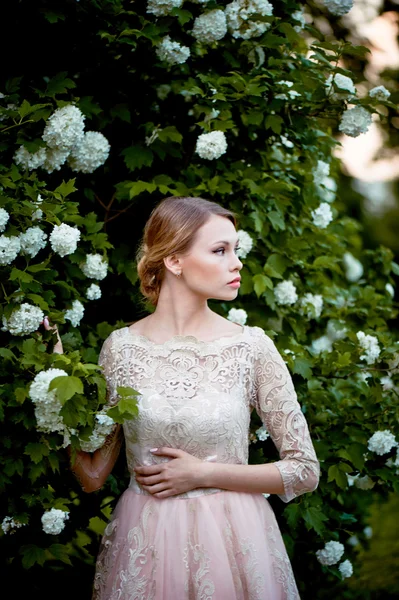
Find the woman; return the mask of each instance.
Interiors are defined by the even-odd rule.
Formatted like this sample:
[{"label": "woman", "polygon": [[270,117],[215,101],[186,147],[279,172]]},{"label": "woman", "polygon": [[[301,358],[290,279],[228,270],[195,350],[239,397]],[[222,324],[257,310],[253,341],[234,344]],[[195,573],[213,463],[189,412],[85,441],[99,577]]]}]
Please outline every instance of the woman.
[{"label": "woman", "polygon": [[[274,600],[299,598],[291,567],[273,511],[263,494],[277,494],[286,502],[317,487],[320,469],[287,367],[270,338],[259,328],[234,324],[209,309],[208,298],[230,301],[237,297],[242,264],[236,254],[238,238],[233,214],[215,203],[199,198],[170,197],[160,203],[147,221],[138,264],[142,292],[156,307],[153,313],[130,326],[116,330],[104,341],[99,360],[106,375],[110,404],[117,402],[116,386],[130,386],[140,392],[138,417],[123,424],[128,465],[131,477],[128,489],[124,492],[105,531],[97,562],[93,599],[100,600],[247,600],[251,599]],[[73,469],[87,492],[102,487],[118,456],[121,431],[117,428],[105,446],[92,455],[81,451]],[[248,466],[248,434],[251,409],[255,408],[281,455],[278,462]]]}]

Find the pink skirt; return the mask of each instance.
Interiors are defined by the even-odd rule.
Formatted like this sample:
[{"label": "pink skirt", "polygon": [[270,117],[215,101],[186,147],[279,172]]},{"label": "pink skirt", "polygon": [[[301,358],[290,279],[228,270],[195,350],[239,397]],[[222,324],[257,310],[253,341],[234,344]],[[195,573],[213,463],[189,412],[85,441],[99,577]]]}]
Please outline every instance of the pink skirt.
[{"label": "pink skirt", "polygon": [[174,498],[159,499],[127,489],[120,498],[112,518],[105,531],[97,561],[94,585],[93,600],[298,600],[299,596],[291,566],[273,511],[263,495],[226,491],[186,499]]}]

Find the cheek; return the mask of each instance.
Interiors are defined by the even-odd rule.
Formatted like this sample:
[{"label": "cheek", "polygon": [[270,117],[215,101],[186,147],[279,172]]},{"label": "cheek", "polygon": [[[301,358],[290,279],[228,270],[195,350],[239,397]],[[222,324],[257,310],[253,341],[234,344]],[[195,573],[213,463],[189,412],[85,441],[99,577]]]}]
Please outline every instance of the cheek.
[{"label": "cheek", "polygon": [[194,261],[188,266],[187,273],[188,276],[199,276],[209,280],[211,278],[219,276],[224,270],[222,264],[222,260],[216,260],[214,256],[210,256],[212,257],[207,257],[201,260]]}]

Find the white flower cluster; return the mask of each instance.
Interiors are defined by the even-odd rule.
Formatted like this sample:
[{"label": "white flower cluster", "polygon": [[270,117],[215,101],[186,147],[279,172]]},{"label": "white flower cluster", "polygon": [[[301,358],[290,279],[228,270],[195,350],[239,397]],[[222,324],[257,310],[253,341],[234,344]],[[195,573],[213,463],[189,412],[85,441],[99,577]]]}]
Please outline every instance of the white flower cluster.
[{"label": "white flower cluster", "polygon": [[82,450],[86,452],[94,452],[103,445],[107,437],[112,431],[115,425],[115,423],[112,418],[108,416],[105,412],[99,412],[96,416],[96,421],[95,426],[91,435],[88,441],[80,440],[80,445]]},{"label": "white flower cluster", "polygon": [[8,331],[13,335],[19,336],[23,335],[27,335],[37,330],[44,318],[44,314],[41,309],[28,303],[24,303],[12,312],[11,316],[7,319],[3,315],[3,331]]},{"label": "white flower cluster", "polygon": [[63,223],[59,226],[55,225],[50,237],[50,242],[52,249],[62,257],[71,254],[76,250],[78,241],[80,240],[81,234],[79,230],[66,224]]},{"label": "white flower cluster", "polygon": [[184,46],[177,42],[172,40],[169,35],[168,35],[163,38],[161,42],[158,46],[156,52],[159,59],[170,65],[181,64],[187,61],[190,55],[190,50],[188,46]]},{"label": "white flower cluster", "polygon": [[17,165],[19,165],[28,170],[33,170],[43,166],[46,160],[46,148],[40,148],[36,153],[30,153],[24,146],[20,146],[20,148],[15,152],[14,159]]},{"label": "white flower cluster", "polygon": [[81,319],[83,318],[84,312],[84,307],[82,303],[78,300],[74,300],[72,304],[72,308],[65,311],[64,318],[71,322],[72,326],[77,327],[80,323]]},{"label": "white flower cluster", "polygon": [[243,309],[237,309],[233,308],[228,311],[227,319],[231,321],[240,325],[245,325],[245,324],[247,320],[247,314],[245,310]]},{"label": "white flower cluster", "polygon": [[362,263],[357,259],[349,252],[346,252],[343,256],[343,261],[345,268],[345,273],[347,280],[351,282],[355,282],[359,280],[362,276],[364,271]]},{"label": "white flower cluster", "polygon": [[211,43],[222,39],[226,35],[227,31],[226,15],[223,10],[217,9],[204,13],[195,19],[193,27],[192,34],[199,42],[205,43]]},{"label": "white flower cluster", "polygon": [[369,96],[372,98],[376,98],[377,100],[382,101],[388,100],[391,94],[383,85],[382,85],[372,88],[369,92]]},{"label": "white flower cluster", "polygon": [[69,519],[69,513],[65,511],[56,508],[52,508],[48,511],[44,512],[41,518],[42,526],[44,533],[56,535],[60,533],[64,529],[66,520]]},{"label": "white flower cluster", "polygon": [[96,300],[101,298],[101,289],[98,285],[94,283],[90,285],[86,291],[86,298],[89,300]]},{"label": "white flower cluster", "polygon": [[225,12],[228,28],[234,38],[241,38],[247,40],[261,35],[270,27],[269,23],[254,20],[255,15],[266,16],[271,16],[273,12],[273,7],[268,0],[235,0],[225,7]]},{"label": "white flower cluster", "polygon": [[22,146],[15,152],[14,159],[16,163],[30,170],[42,167],[50,174],[55,170],[60,170],[61,166],[69,159],[69,164],[74,171],[86,173],[91,173],[105,162],[109,154],[110,146],[106,138],[100,133],[91,131],[84,133],[84,124],[85,118],[79,108],[70,104],[54,111],[47,121],[42,137],[48,148],[40,148],[36,153],[30,153]]},{"label": "white flower cluster", "polygon": [[245,259],[251,250],[253,246],[253,241],[250,235],[244,230],[237,230],[238,238],[238,249],[236,255],[241,259]]},{"label": "white flower cluster", "polygon": [[108,265],[107,261],[99,254],[90,254],[86,256],[86,262],[81,265],[81,269],[85,275],[89,278],[98,280],[102,280],[106,277],[107,273]]},{"label": "white flower cluster", "polygon": [[394,459],[390,458],[386,461],[386,466],[391,467],[395,467],[395,472],[398,476],[399,472],[399,450],[398,450],[395,458]]},{"label": "white flower cluster", "polygon": [[334,541],[327,542],[322,550],[318,550],[316,553],[317,558],[320,563],[325,566],[330,566],[336,564],[341,558],[344,552],[344,547],[342,543]]},{"label": "white flower cluster", "polygon": [[62,417],[59,414],[62,407],[61,403],[56,397],[56,390],[49,391],[49,385],[54,378],[61,376],[67,376],[67,373],[61,369],[50,368],[49,370],[39,372],[35,377],[29,388],[29,396],[35,405],[35,415],[37,422],[37,430],[45,433],[60,432],[64,432],[65,428]]},{"label": "white flower cluster", "polygon": [[353,0],[324,0],[324,4],[330,13],[337,16],[341,16],[349,12],[353,6]]},{"label": "white flower cluster", "polygon": [[219,158],[226,152],[227,148],[227,143],[226,138],[224,132],[220,131],[213,131],[209,133],[201,134],[197,139],[196,147],[195,152],[202,158],[208,160],[213,160]]},{"label": "white flower cluster", "polygon": [[298,33],[304,29],[306,22],[304,14],[304,11],[303,6],[301,10],[294,11],[291,16],[295,21],[299,22],[299,25],[294,25],[294,30]]},{"label": "white flower cluster", "polygon": [[0,208],[0,233],[4,231],[10,217],[9,213],[4,209],[2,208]]},{"label": "white flower cluster", "polygon": [[395,292],[394,288],[392,284],[388,282],[387,284],[386,282],[385,288],[393,299],[393,296],[394,298]]},{"label": "white flower cluster", "polygon": [[48,147],[59,151],[69,152],[72,148],[84,135],[84,125],[85,117],[76,106],[70,104],[55,110],[53,114],[48,119],[43,133],[42,138],[47,144]]},{"label": "white flower cluster", "polygon": [[358,331],[356,335],[359,341],[360,347],[366,352],[360,356],[360,360],[365,360],[368,365],[373,364],[377,360],[379,356],[381,351],[378,344],[378,337],[370,335],[366,335],[363,331]]},{"label": "white flower cluster", "polygon": [[329,335],[324,335],[312,341],[311,346],[312,352],[317,355],[325,351],[330,352],[332,351],[332,346],[333,342],[332,341],[328,336]]},{"label": "white flower cluster", "polygon": [[315,226],[323,229],[326,228],[333,219],[333,216],[331,208],[329,204],[323,201],[316,210],[311,211],[312,220]]},{"label": "white flower cluster", "polygon": [[72,170],[76,172],[81,172],[86,174],[95,172],[94,171],[99,167],[105,163],[109,155],[110,149],[110,145],[108,141],[102,133],[93,131],[87,131],[81,139],[72,149],[68,159],[68,163]]},{"label": "white flower cluster", "polygon": [[286,280],[277,284],[274,290],[274,294],[277,304],[282,305],[290,305],[294,304],[298,299],[296,288],[292,281]]},{"label": "white flower cluster", "polygon": [[[288,96],[284,93],[280,93],[273,96],[277,99],[288,100],[288,97],[293,100],[296,96],[297,97],[302,95],[298,92],[294,90],[288,90],[287,92]],[[291,81],[287,80],[282,80],[277,82],[277,85],[282,85],[290,88],[295,84]]]},{"label": "white flower cluster", "polygon": [[[348,77],[339,73],[334,74],[336,75],[330,74],[325,83],[325,86],[329,95],[329,98],[333,101],[345,100],[356,94],[357,92],[356,88],[351,78]],[[338,93],[334,88],[334,86],[340,90]]]},{"label": "white flower cluster", "polygon": [[347,559],[341,563],[338,568],[341,574],[342,578],[348,578],[352,576],[353,572],[353,567],[351,562]]},{"label": "white flower cluster", "polygon": [[270,436],[267,430],[263,424],[262,426],[255,431],[256,435],[259,441],[263,441],[267,440]]},{"label": "white flower cluster", "polygon": [[19,237],[15,236],[10,236],[0,235],[0,265],[9,265],[14,261],[18,254],[20,250],[20,242]]},{"label": "white flower cluster", "polygon": [[325,178],[329,176],[330,172],[330,165],[326,162],[322,160],[318,160],[316,169],[313,173],[313,179],[315,184],[318,185],[322,184]]},{"label": "white flower cluster", "polygon": [[360,477],[360,472],[353,476],[348,474],[347,473],[348,486],[350,487],[354,485],[357,488],[363,490],[368,490],[372,489],[375,485],[373,481],[368,475],[364,475],[363,477]]},{"label": "white flower cluster", "polygon": [[357,137],[361,134],[367,132],[372,122],[371,114],[365,108],[357,105],[356,107],[348,109],[342,114],[342,117],[338,127],[339,131],[351,137]]},{"label": "white flower cluster", "polygon": [[363,530],[363,532],[365,536],[367,539],[371,539],[373,534],[373,530],[371,526],[366,526]]},{"label": "white flower cluster", "polygon": [[39,194],[37,199],[34,203],[34,204],[37,208],[33,211],[32,216],[32,221],[37,220],[41,220],[43,215],[43,211],[39,208],[41,204],[43,201],[41,195]]},{"label": "white flower cluster", "polygon": [[333,343],[337,340],[343,339],[347,333],[347,329],[338,321],[330,319],[327,325],[327,330],[326,334],[312,341],[311,348],[312,352],[317,355],[324,351],[330,352],[332,351]]},{"label": "white flower cluster", "polygon": [[383,455],[389,453],[391,449],[398,446],[397,442],[394,435],[388,430],[384,430],[382,431],[378,431],[373,434],[368,441],[368,449],[373,452],[379,455]]},{"label": "white flower cluster", "polygon": [[15,530],[25,525],[24,523],[20,523],[20,522],[9,516],[5,516],[3,520],[1,526],[2,529],[5,535],[6,534],[10,533],[11,534],[15,532]]},{"label": "white flower cluster", "polygon": [[313,174],[313,178],[318,192],[325,202],[334,202],[335,198],[337,187],[336,181],[330,176],[330,165],[324,161],[318,159],[317,167]]},{"label": "white flower cluster", "polygon": [[47,242],[47,235],[38,226],[27,228],[26,232],[20,234],[19,236],[21,248],[21,252],[33,258],[37,255],[39,251],[45,247]]},{"label": "white flower cluster", "polygon": [[316,318],[316,319],[320,317],[323,305],[323,299],[322,295],[317,294],[315,295],[311,293],[307,293],[300,299],[300,313],[305,316],[309,319]]},{"label": "white flower cluster", "polygon": [[167,15],[175,8],[179,8],[183,5],[183,0],[148,0],[147,8],[146,12],[152,14],[158,17]]}]

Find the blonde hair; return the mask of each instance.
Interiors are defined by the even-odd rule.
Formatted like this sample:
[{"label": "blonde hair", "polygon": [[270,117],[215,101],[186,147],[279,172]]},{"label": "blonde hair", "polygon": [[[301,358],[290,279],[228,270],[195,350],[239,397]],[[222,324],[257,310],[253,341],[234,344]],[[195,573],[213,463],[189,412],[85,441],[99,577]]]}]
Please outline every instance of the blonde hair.
[{"label": "blonde hair", "polygon": [[211,215],[216,215],[228,218],[236,227],[236,221],[234,213],[214,202],[197,197],[168,197],[159,203],[152,212],[145,226],[142,241],[137,254],[137,268],[140,281],[140,291],[149,301],[152,305],[157,306],[161,285],[165,274],[164,258],[172,254],[184,254],[190,249],[199,228],[207,222]]}]

